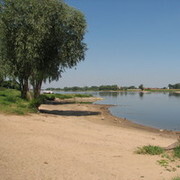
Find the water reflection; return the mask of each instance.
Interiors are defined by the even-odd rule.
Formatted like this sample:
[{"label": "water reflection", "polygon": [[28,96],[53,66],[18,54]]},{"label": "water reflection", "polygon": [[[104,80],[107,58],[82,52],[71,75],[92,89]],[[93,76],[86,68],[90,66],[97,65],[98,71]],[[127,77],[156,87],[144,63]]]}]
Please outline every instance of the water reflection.
[{"label": "water reflection", "polygon": [[141,100],[142,98],[143,100],[144,92],[139,92],[139,96]]},{"label": "water reflection", "polygon": [[135,95],[138,93],[136,92],[129,92],[125,91],[122,91],[118,92],[99,92],[98,94],[102,97],[113,97],[124,96],[131,95]]},{"label": "water reflection", "polygon": [[169,93],[169,97],[173,97],[180,98],[180,93]]},{"label": "water reflection", "polygon": [[102,97],[108,97],[106,96],[111,97],[115,97],[119,96],[120,93],[118,92],[99,92],[99,95]]}]

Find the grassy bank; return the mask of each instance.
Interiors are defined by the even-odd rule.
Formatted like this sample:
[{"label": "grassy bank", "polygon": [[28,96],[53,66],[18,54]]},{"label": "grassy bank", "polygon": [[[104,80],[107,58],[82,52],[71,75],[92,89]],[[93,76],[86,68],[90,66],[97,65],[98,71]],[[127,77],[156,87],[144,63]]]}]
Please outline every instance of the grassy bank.
[{"label": "grassy bank", "polygon": [[20,97],[20,91],[12,89],[8,89],[2,88],[0,90],[0,112],[11,114],[25,114],[35,112],[37,111],[35,109],[30,107],[29,104],[30,102],[25,100]]},{"label": "grassy bank", "polygon": [[25,100],[20,97],[20,91],[12,89],[10,89],[0,88],[0,112],[10,114],[14,114],[25,115],[23,114],[33,113],[37,112],[37,109],[35,107],[37,104],[37,107],[42,103],[44,99],[53,100],[56,98],[63,99],[68,99],[78,97],[84,98],[88,97],[92,97],[92,95],[86,94],[50,94],[42,95],[41,98],[30,101]]},{"label": "grassy bank", "polygon": [[46,94],[43,96],[45,96],[51,100],[54,100],[55,98],[64,99],[79,98],[86,98],[94,96],[90,94]]}]

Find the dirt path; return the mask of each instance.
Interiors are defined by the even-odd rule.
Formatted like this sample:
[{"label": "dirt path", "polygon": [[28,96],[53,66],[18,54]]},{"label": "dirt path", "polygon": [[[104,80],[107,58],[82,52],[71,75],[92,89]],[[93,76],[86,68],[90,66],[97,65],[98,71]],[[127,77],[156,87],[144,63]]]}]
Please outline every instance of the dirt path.
[{"label": "dirt path", "polygon": [[[162,136],[160,132],[153,132],[142,130],[124,125],[122,121],[109,115],[100,105],[72,104],[64,105],[44,105],[40,108],[46,113],[40,114],[36,114],[25,116],[6,115],[0,114],[0,179],[5,180],[142,180],[171,180],[171,178],[180,174],[180,168],[173,172],[166,171],[164,168],[157,164],[157,160],[162,158],[158,156],[138,155],[134,153],[138,146],[149,145],[155,145],[166,146],[174,142],[175,138]],[[180,162],[175,162],[174,166],[180,164]]]}]

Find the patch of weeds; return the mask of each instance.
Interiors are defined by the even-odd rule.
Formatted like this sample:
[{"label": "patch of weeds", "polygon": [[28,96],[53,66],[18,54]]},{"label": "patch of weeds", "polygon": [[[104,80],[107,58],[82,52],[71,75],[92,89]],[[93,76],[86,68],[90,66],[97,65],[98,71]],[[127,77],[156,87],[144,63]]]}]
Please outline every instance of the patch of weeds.
[{"label": "patch of weeds", "polygon": [[93,97],[93,95],[89,94],[73,94],[75,98],[76,97],[85,98],[89,97]]},{"label": "patch of weeds", "polygon": [[[141,154],[143,154],[158,155],[162,154],[161,157],[162,159],[157,161],[157,162],[160,166],[164,167],[166,171],[173,172],[174,172],[178,169],[176,168],[180,168],[180,165],[175,165],[171,164],[173,165],[170,164],[174,162],[178,159],[176,158],[180,158],[180,146],[178,146],[172,150],[170,151],[166,151],[162,148],[158,146],[153,146],[149,145],[149,146],[138,147],[138,151],[137,149],[136,153]],[[175,178],[171,180],[180,180],[180,179],[178,179],[179,177]]]},{"label": "patch of weeds", "polygon": [[144,154],[157,155],[162,154],[164,151],[164,149],[158,146],[157,146],[147,145],[149,146],[138,147],[138,150],[135,152],[138,154]]},{"label": "patch of weeds", "polygon": [[180,158],[180,146],[177,146],[174,150],[174,157],[179,158]]},{"label": "patch of weeds", "polygon": [[160,166],[164,167],[166,171],[173,172],[175,172],[177,169],[176,168],[169,165],[169,163],[170,163],[168,159],[162,159],[157,161]]},{"label": "patch of weeds", "polygon": [[156,161],[160,164],[158,165],[162,165],[160,166],[165,167],[165,170],[171,172],[175,172],[176,171],[178,167],[180,167],[180,166],[175,166],[176,167],[170,166],[170,163],[175,162],[175,159],[172,153],[172,150],[171,152],[167,152],[161,155],[162,158],[165,158],[161,160]]},{"label": "patch of weeds", "polygon": [[[84,98],[93,97],[93,95],[89,94],[54,94],[52,95],[56,98],[63,99],[67,99],[79,97],[80,98]],[[45,96],[49,97],[53,96],[51,95],[47,94]]]},{"label": "patch of weeds", "polygon": [[56,96],[55,98],[55,95],[49,94],[45,94],[46,98],[46,100],[50,100],[51,101],[55,100]]},{"label": "patch of weeds", "polygon": [[168,160],[162,159],[163,160],[159,160],[157,161],[160,166],[165,167],[165,168],[169,166],[169,164]]},{"label": "patch of weeds", "polygon": [[165,153],[164,154],[163,153],[161,157],[164,158],[168,159],[170,162],[174,162],[175,160],[173,156],[169,154]]},{"label": "patch of weeds", "polygon": [[180,177],[178,175],[177,177],[175,177],[171,180],[180,180]]}]

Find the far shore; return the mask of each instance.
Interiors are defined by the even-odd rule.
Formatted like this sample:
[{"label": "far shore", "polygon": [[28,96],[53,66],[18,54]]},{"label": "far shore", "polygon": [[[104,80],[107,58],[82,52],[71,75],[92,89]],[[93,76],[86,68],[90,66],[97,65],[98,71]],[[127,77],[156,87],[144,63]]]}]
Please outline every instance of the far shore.
[{"label": "far shore", "polygon": [[[157,145],[162,147],[166,147],[175,142],[180,134],[180,132],[176,132],[157,129],[133,123],[125,119],[115,117],[108,112],[109,105],[87,104],[55,101],[57,102],[41,105],[39,114],[31,114],[23,116],[0,114],[0,173],[2,179],[25,180],[40,179],[47,180],[49,179],[66,180],[93,180],[101,179],[108,180],[114,180],[118,179],[123,180],[138,180],[142,179],[147,180],[170,180],[180,174],[180,169],[176,167],[176,171],[168,171],[157,163],[157,161],[163,159],[159,156],[141,155],[135,153],[137,147],[141,147],[145,145]],[[170,166],[175,167],[179,166],[179,161],[171,162]],[[90,97],[89,102],[95,101],[96,98]]]},{"label": "far shore", "polygon": [[65,91],[61,89],[56,89],[58,90],[53,89],[51,90],[52,94],[54,92],[167,92],[180,93],[180,89],[162,89],[158,88],[160,89],[152,88],[153,89],[149,88],[145,89],[147,88],[143,89],[145,90],[137,89],[124,89],[120,90],[122,89],[118,90],[97,90],[99,91],[95,90],[90,90],[84,91],[86,90],[80,91],[82,90],[74,91]]}]

